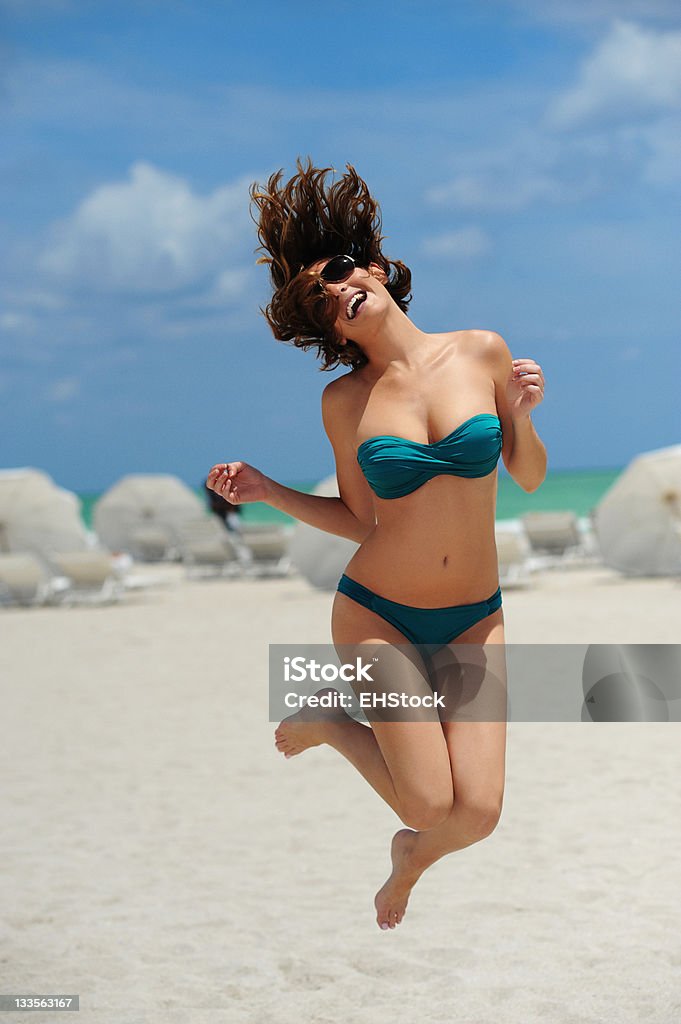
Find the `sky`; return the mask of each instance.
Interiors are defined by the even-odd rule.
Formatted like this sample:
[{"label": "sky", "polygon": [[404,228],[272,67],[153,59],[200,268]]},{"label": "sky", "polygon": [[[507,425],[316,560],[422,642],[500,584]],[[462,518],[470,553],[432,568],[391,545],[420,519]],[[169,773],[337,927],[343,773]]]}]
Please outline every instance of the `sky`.
[{"label": "sky", "polygon": [[385,254],[409,264],[414,280],[410,317],[425,332],[483,328],[501,333],[515,358],[533,357],[545,371],[545,399],[532,416],[553,470],[622,467],[640,452],[681,442],[679,257],[681,178],[681,8],[675,0],[461,0],[395,0],[343,5],[287,0],[250,4],[193,0],[0,0],[0,467],[37,466],[63,486],[77,491],[102,491],[128,472],[173,473],[197,487],[215,462],[242,459],[281,481],[313,480],[333,472],[332,451],[321,422],[321,391],[344,368],[322,373],[314,354],[274,340],[259,309],[268,299],[268,271],[256,263],[257,232],[249,214],[248,186],[280,168],[293,174],[298,155],[339,170],[353,163],[381,204]]}]

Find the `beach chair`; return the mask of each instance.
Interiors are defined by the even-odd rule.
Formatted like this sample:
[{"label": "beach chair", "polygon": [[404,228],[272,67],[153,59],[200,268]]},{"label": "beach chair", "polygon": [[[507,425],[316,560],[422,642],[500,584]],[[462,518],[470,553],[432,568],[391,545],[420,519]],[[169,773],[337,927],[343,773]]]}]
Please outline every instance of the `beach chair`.
[{"label": "beach chair", "polygon": [[0,605],[10,605],[15,604],[25,606],[38,605],[43,603],[49,598],[51,591],[49,576],[44,566],[38,558],[31,553],[9,554],[2,553],[0,557]]},{"label": "beach chair", "polygon": [[275,575],[280,576],[288,575],[291,567],[290,547],[291,529],[277,524],[251,524],[240,526],[239,539],[247,550],[249,557],[246,571],[248,575],[259,576]]},{"label": "beach chair", "polygon": [[129,543],[130,553],[136,561],[151,562],[167,561],[175,559],[178,553],[171,531],[167,527],[156,525],[141,526],[130,534]]},{"label": "beach chair", "polygon": [[86,603],[108,603],[120,600],[125,591],[124,585],[117,572],[111,554],[103,550],[91,549],[91,550],[60,553],[50,552],[45,558],[54,574],[66,581],[66,585],[58,590],[55,587],[52,597],[53,603],[67,604]]},{"label": "beach chair", "polygon": [[502,588],[510,586],[523,586],[529,582],[533,568],[530,554],[531,550],[529,542],[526,536],[520,532],[500,529],[495,529],[495,537],[499,570],[499,581]]},{"label": "beach chair", "polygon": [[216,576],[229,577],[242,575],[250,561],[248,552],[214,516],[189,520],[176,528],[176,543],[188,578]]},{"label": "beach chair", "polygon": [[584,541],[577,516],[571,511],[538,511],[526,513],[521,516],[521,522],[532,549],[538,567],[549,568],[566,566],[592,560],[592,554],[588,551]]}]

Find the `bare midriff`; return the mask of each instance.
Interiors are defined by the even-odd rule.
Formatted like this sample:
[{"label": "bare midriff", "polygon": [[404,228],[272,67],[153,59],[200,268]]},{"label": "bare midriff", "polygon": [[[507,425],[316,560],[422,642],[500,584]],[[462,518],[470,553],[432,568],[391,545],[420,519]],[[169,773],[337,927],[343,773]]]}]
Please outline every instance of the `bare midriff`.
[{"label": "bare midriff", "polygon": [[[383,597],[418,607],[440,607],[477,602],[492,596],[499,585],[494,526],[498,475],[497,467],[488,476],[473,478],[444,475],[434,477],[411,493],[392,500],[373,496],[376,524],[347,564],[344,574]],[[495,413],[494,382],[477,359],[466,354],[467,344],[449,347],[446,357],[438,358],[430,372],[410,377],[408,382],[398,377],[370,388],[357,431],[357,443],[376,434],[391,434],[416,440],[430,416],[434,440],[443,437],[469,417],[481,412]],[[424,400],[414,395],[428,395],[428,414],[424,408]],[[462,374],[469,386],[462,394]]]},{"label": "bare midriff", "polygon": [[489,476],[482,478],[435,477],[412,493],[397,499],[389,500],[374,498],[378,523],[350,560],[345,570],[348,576],[386,598],[420,607],[437,607],[476,602],[491,596],[498,587],[498,567],[494,533],[496,494],[498,473],[496,469]]}]

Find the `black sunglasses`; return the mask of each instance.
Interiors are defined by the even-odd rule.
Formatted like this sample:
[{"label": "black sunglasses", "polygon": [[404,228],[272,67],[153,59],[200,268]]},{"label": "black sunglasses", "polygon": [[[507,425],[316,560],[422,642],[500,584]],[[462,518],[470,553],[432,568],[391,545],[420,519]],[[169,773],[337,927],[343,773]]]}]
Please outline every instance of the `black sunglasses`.
[{"label": "black sunglasses", "polygon": [[336,255],[328,261],[319,273],[320,278],[325,282],[330,283],[339,283],[349,278],[356,268],[357,264],[353,258],[347,255]]}]

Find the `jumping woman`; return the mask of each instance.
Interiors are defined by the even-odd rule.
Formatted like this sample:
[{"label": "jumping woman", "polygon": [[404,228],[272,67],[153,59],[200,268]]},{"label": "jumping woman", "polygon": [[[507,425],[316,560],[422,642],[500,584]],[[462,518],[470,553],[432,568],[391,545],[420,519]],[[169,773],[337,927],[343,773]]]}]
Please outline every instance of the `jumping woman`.
[{"label": "jumping woman", "polygon": [[[426,334],[407,317],[412,274],[403,263],[383,256],[380,208],[352,166],[335,182],[331,171],[298,162],[296,174],[284,184],[281,170],[251,190],[264,262],[269,265],[274,296],[264,312],[276,339],[317,350],[323,371],[346,365],[350,371],[332,380],[322,392],[322,417],[334,454],[339,497],[316,496],[287,488],[241,460],[213,466],[207,485],[234,505],[260,500],[305,523],[360,544],[340,579],[333,603],[331,629],[337,652],[360,644],[413,650],[412,663],[425,673],[420,644],[447,654],[460,645],[504,645],[504,620],[494,533],[498,459],[501,455],[509,474],[526,492],[536,491],[546,475],[546,452],[529,415],[543,399],[544,376],[532,358],[513,359],[501,335],[481,328]],[[411,889],[424,870],[440,858],[491,835],[501,814],[505,775],[506,715],[494,720],[371,721],[371,728],[335,710],[324,717],[303,710],[282,721],[275,734],[276,747],[288,758],[320,743],[332,746],[355,767],[405,824],[391,840],[392,873],[375,897],[378,926],[393,929],[403,918]]]}]

